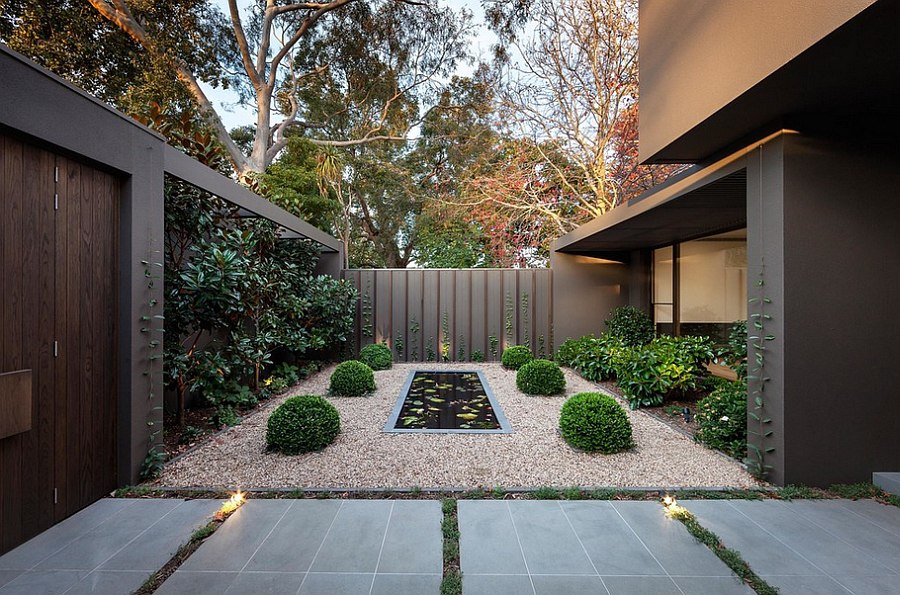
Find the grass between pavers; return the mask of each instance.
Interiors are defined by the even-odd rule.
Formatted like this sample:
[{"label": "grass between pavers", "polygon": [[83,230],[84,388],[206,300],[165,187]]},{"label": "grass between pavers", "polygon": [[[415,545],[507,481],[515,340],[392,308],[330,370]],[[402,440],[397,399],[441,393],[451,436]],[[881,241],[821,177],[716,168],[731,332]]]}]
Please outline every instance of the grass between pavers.
[{"label": "grass between pavers", "polygon": [[675,505],[667,507],[667,515],[681,522],[692,536],[708,548],[744,582],[759,595],[775,595],[779,593],[778,589],[772,586],[754,572],[738,551],[726,547],[716,534],[702,526],[693,514],[681,506]]},{"label": "grass between pavers", "polygon": [[460,567],[459,531],[457,513],[457,501],[452,498],[442,498],[442,521],[441,525],[443,542],[443,576],[440,588],[440,595],[462,595],[462,579]]},{"label": "grass between pavers", "polygon": [[[274,489],[244,490],[249,497],[260,499],[328,499],[332,498],[353,499],[525,499],[550,500],[658,500],[667,494],[680,499],[720,500],[725,499],[755,500],[772,499],[787,500],[802,499],[867,498],[889,505],[900,506],[900,496],[892,495],[871,484],[834,485],[827,489],[791,485],[783,487],[744,489],[718,488],[714,489],[648,488],[644,489],[588,488],[579,487],[563,488],[547,487],[506,489],[502,487],[487,487],[476,489],[425,489],[417,487],[406,489]],[[231,497],[231,491],[201,488],[186,489],[176,488],[160,488],[142,485],[124,487],[113,492],[112,496],[120,498],[156,498],[219,499]]]},{"label": "grass between pavers", "polygon": [[236,511],[237,507],[227,509],[223,506],[207,524],[199,528],[193,533],[188,541],[179,547],[177,551],[164,566],[150,576],[132,595],[152,595],[200,546],[207,539]]}]

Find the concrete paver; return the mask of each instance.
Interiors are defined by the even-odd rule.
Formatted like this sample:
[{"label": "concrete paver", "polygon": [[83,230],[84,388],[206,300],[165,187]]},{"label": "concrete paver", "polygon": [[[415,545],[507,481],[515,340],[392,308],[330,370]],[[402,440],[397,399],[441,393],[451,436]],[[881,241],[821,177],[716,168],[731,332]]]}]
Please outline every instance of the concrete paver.
[{"label": "concrete paver", "polygon": [[682,505],[695,514],[701,524],[717,534],[730,547],[739,551],[755,572],[785,593],[886,594],[900,592],[900,513],[900,509],[868,501],[831,500],[767,501],[682,501]]},{"label": "concrete paver", "polygon": [[117,595],[135,590],[154,572],[163,566],[196,529],[208,522],[221,503],[207,500],[188,501],[176,499],[102,499],[8,553],[0,557],[0,595],[26,594],[31,595],[44,594],[51,595],[91,593]]},{"label": "concrete paver", "polygon": [[751,594],[751,590],[740,582],[718,558],[688,534],[681,523],[667,518],[658,502],[562,501],[463,501],[458,503],[463,584],[466,595],[502,593],[599,593],[620,594],[673,593],[679,595],[714,593]]},{"label": "concrete paver", "polygon": [[159,594],[263,593],[372,595],[377,593],[403,595],[438,593],[443,569],[440,501],[348,500],[255,500],[251,499],[228,519],[158,590]]}]

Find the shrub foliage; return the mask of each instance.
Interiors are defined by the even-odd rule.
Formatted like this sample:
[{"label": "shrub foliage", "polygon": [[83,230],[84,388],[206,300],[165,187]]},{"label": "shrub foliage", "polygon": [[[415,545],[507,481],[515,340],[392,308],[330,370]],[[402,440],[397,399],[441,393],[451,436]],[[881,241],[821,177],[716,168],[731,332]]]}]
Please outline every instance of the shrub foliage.
[{"label": "shrub foliage", "polygon": [[746,456],[747,421],[747,381],[730,382],[724,381],[706,397],[697,402],[695,419],[699,427],[695,436],[696,440],[740,460]]},{"label": "shrub foliage", "polygon": [[330,392],[335,395],[346,396],[361,396],[376,389],[376,385],[373,371],[368,365],[356,360],[350,360],[337,365],[330,379]]},{"label": "shrub foliage", "polygon": [[655,333],[652,321],[646,313],[632,306],[623,306],[613,310],[610,319],[605,321],[608,334],[619,339],[626,345],[632,347],[644,345],[653,340]]},{"label": "shrub foliage", "polygon": [[392,367],[393,357],[390,348],[383,344],[371,344],[364,347],[360,350],[358,360],[367,365],[373,370],[384,370]]},{"label": "shrub foliage", "polygon": [[501,363],[506,369],[517,370],[523,365],[533,360],[534,358],[533,354],[528,346],[511,346],[504,350],[501,357]]},{"label": "shrub foliage", "polygon": [[566,388],[565,376],[557,363],[543,359],[535,359],[521,366],[518,371],[516,377],[516,385],[522,392],[532,395],[554,395],[562,393]]},{"label": "shrub foliage", "polygon": [[587,451],[608,454],[620,452],[633,446],[631,423],[626,412],[613,397],[599,393],[585,392],[574,395],[565,402],[561,410],[559,426],[562,436],[571,446]]},{"label": "shrub foliage", "polygon": [[291,455],[321,450],[333,442],[340,431],[340,418],[337,409],[321,396],[303,395],[289,398],[274,411],[268,420],[266,436],[267,448]]}]

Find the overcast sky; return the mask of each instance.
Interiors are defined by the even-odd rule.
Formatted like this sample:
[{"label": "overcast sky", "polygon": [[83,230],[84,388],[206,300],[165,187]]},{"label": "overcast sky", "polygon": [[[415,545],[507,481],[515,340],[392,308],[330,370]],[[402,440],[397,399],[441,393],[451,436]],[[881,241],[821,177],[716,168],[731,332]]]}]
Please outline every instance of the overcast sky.
[{"label": "overcast sky", "polygon": [[[202,83],[202,87],[216,107],[226,127],[230,129],[255,122],[255,112],[251,109],[237,104],[237,96],[232,92],[220,89],[214,89]],[[476,58],[482,57],[486,60],[490,54],[490,48],[496,39],[483,25],[483,10],[478,0],[441,0],[441,4],[448,4],[457,10],[463,7],[467,8],[473,13],[475,22],[481,25],[473,41],[472,52]],[[218,5],[225,14],[229,14],[227,0],[210,0],[213,4]],[[463,63],[457,70],[456,74],[467,75],[471,73],[472,67]],[[246,0],[239,0],[238,4],[242,11],[253,2]]]}]

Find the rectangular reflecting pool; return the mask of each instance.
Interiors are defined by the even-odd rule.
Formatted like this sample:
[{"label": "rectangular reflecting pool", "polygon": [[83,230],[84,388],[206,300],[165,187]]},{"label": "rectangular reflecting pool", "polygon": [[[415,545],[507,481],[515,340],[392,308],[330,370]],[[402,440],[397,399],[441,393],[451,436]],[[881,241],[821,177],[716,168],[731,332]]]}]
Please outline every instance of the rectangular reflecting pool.
[{"label": "rectangular reflecting pool", "polygon": [[388,432],[477,433],[510,433],[511,428],[499,405],[496,401],[484,376],[480,371],[411,371],[384,430]]}]

